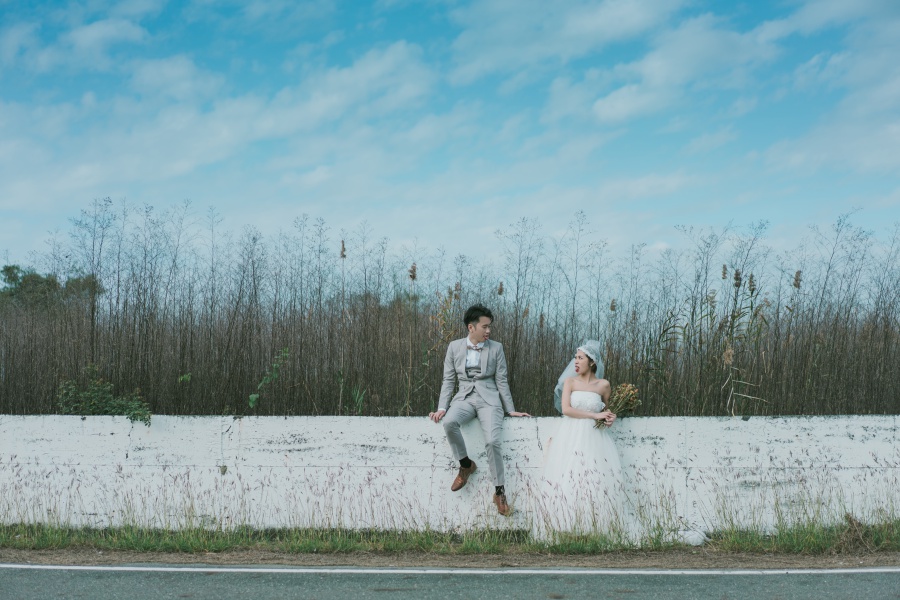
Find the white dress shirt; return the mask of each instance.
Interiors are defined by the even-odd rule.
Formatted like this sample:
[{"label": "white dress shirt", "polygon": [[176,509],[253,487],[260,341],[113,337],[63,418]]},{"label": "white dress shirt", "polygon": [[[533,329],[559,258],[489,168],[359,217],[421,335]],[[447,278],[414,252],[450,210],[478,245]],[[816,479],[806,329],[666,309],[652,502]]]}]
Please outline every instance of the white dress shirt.
[{"label": "white dress shirt", "polygon": [[481,352],[477,350],[472,349],[473,346],[479,349],[483,349],[485,343],[483,342],[477,344],[473,343],[467,336],[466,368],[480,367],[481,357]]}]

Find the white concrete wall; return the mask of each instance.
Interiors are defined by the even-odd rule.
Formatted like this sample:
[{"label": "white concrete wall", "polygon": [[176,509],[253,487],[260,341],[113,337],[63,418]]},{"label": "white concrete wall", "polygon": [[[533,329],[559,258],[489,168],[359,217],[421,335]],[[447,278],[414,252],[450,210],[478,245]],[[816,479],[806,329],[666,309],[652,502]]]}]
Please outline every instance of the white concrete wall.
[{"label": "white concrete wall", "polygon": [[[544,445],[559,421],[553,418],[506,419],[504,446],[508,493],[516,511],[512,519],[495,515],[480,430],[474,422],[464,429],[471,453],[481,468],[467,487],[455,494],[448,490],[456,471],[441,427],[421,418],[318,417],[250,418],[153,416],[151,427],[130,424],[124,417],[0,416],[0,522],[43,522],[101,526],[128,523],[159,527],[252,525],[270,527],[430,528],[444,530],[490,527],[528,528],[533,517],[529,495],[539,477]],[[696,528],[707,531],[731,524],[767,529],[782,522],[841,519],[846,511],[864,520],[900,514],[900,451],[896,416],[851,417],[727,418],[622,418],[612,429],[623,462],[630,510],[648,531]]]}]

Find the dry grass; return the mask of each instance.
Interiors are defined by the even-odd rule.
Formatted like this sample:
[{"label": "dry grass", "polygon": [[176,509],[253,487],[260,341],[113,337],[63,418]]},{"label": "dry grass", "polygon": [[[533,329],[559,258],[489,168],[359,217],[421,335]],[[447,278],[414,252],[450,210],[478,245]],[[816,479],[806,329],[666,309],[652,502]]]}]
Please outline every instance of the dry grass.
[{"label": "dry grass", "polygon": [[[690,249],[650,255],[644,246],[634,246],[623,256],[611,255],[580,214],[562,239],[546,237],[536,222],[523,219],[497,234],[504,250],[500,256],[448,256],[442,251],[413,247],[393,252],[364,225],[354,232],[331,232],[325,222],[301,217],[279,236],[267,239],[249,227],[237,236],[219,230],[216,214],[197,220],[188,205],[164,215],[97,200],[35,263],[33,273],[0,289],[0,412],[16,414],[53,413],[60,382],[80,378],[92,363],[121,395],[138,389],[157,414],[364,415],[426,414],[436,403],[446,342],[464,333],[460,317],[467,305],[480,300],[495,310],[495,337],[505,345],[517,408],[539,415],[551,414],[553,384],[577,342],[589,337],[604,340],[607,378],[639,386],[643,402],[637,414],[665,415],[897,413],[900,409],[900,227],[884,240],[854,226],[842,216],[829,231],[811,230],[796,248],[781,252],[765,245],[765,224],[717,232],[683,229]],[[260,394],[251,409],[250,394]]]}]

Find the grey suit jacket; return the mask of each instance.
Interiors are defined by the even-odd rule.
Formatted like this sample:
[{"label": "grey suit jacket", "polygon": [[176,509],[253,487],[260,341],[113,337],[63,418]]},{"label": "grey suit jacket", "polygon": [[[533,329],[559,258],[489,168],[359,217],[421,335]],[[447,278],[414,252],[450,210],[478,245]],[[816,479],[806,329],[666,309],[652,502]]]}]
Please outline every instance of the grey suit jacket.
[{"label": "grey suit jacket", "polygon": [[[463,338],[449,343],[445,359],[442,385],[439,400],[438,410],[447,410],[452,401],[465,397],[474,389],[484,401],[491,405],[501,406],[506,414],[515,410],[507,379],[507,366],[502,344],[491,340],[486,341],[481,352],[480,373],[471,378],[467,375],[465,367],[467,348],[467,339]],[[457,382],[459,383],[459,390],[453,395]]]}]

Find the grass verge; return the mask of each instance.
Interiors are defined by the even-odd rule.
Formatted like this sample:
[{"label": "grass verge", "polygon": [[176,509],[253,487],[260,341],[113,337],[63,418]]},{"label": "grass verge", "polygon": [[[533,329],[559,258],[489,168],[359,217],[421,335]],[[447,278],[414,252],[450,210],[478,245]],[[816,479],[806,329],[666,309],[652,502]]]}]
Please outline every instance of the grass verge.
[{"label": "grass verge", "polygon": [[[39,524],[0,525],[0,548],[36,550],[86,548],[137,552],[200,553],[245,550],[262,550],[284,553],[344,553],[365,552],[398,553],[418,552],[451,555],[484,554],[522,554],[527,553],[585,555],[622,551],[634,548],[601,536],[570,536],[549,545],[535,542],[527,531],[482,530],[458,534],[429,531],[414,532],[326,529],[265,529],[237,528],[229,530],[190,529],[186,530],[167,530],[127,527],[99,529],[62,527]],[[725,552],[799,554],[813,555],[889,551],[900,551],[900,519],[874,524],[863,524],[849,515],[844,523],[831,526],[807,525],[785,528],[768,535],[751,531],[731,530],[712,533],[710,547]],[[681,544],[652,541],[642,548],[649,550],[683,549]]]},{"label": "grass verge", "polygon": [[818,524],[804,524],[781,528],[768,535],[764,535],[758,532],[734,529],[717,532],[711,536],[713,544],[724,551],[797,554],[860,553],[883,551],[900,551],[900,519],[893,519],[871,524],[864,524],[848,513],[842,523],[826,526]]}]

